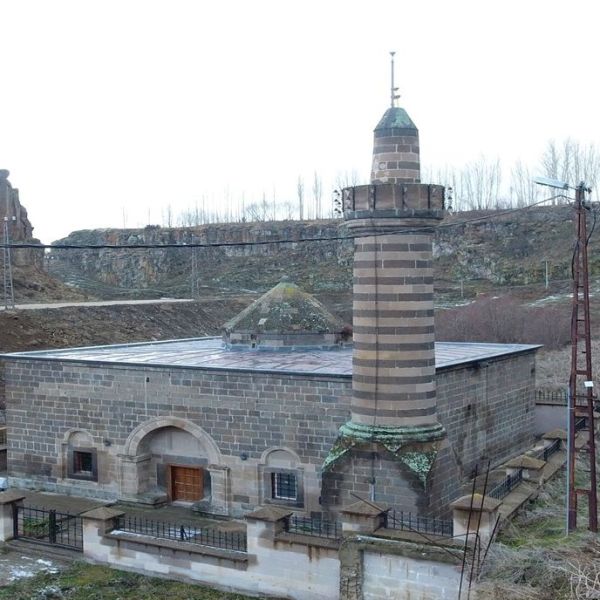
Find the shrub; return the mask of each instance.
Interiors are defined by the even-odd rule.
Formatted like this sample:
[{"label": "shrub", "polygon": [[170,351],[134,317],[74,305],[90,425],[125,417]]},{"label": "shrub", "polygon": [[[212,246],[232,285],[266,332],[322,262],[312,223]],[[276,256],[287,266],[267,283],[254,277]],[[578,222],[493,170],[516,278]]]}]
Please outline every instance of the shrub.
[{"label": "shrub", "polygon": [[551,306],[531,307],[523,305],[511,296],[502,297],[481,297],[469,305],[448,309],[441,309],[436,312],[436,338],[441,341],[456,341],[542,344],[548,349],[559,348],[570,342],[570,316],[568,308]]}]

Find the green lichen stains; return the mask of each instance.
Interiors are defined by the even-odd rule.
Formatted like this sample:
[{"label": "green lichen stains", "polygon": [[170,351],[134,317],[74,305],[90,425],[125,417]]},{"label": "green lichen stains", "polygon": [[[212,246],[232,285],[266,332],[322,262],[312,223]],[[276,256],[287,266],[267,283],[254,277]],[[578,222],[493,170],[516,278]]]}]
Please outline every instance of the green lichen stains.
[{"label": "green lichen stains", "polygon": [[327,471],[339,460],[353,448],[356,443],[356,441],[341,435],[336,440],[332,448],[328,454],[323,464],[323,472]]},{"label": "green lichen stains", "polygon": [[414,451],[410,451],[398,454],[397,458],[416,475],[424,486],[425,486],[437,455],[437,450],[433,451],[426,451],[422,452]]},{"label": "green lichen stains", "polygon": [[267,332],[282,333],[286,332],[305,333],[313,332],[324,333],[336,333],[343,329],[344,323],[328,311],[323,304],[285,278],[281,282],[224,325],[224,329],[228,332],[252,332],[256,333]]},{"label": "green lichen stains", "polygon": [[442,425],[438,424],[416,427],[393,427],[368,426],[348,422],[340,428],[339,434],[323,465],[323,472],[327,471],[338,461],[356,447],[374,444],[382,446],[390,453],[392,457],[400,462],[416,475],[420,482],[425,486],[439,450],[439,443],[445,435],[445,431]]},{"label": "green lichen stains", "polygon": [[[375,425],[369,425],[357,424],[350,421],[340,428],[340,435],[346,437],[360,441],[376,442],[392,448],[399,448],[404,446],[410,442],[428,442],[441,439],[445,436],[445,431],[442,425],[438,423],[420,426],[409,426],[387,427]],[[394,452],[397,450],[390,450]]]}]

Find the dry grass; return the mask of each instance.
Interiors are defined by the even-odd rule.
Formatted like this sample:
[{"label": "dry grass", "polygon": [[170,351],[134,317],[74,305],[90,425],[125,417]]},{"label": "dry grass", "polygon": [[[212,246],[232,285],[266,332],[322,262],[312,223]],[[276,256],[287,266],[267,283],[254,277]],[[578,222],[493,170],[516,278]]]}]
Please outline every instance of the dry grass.
[{"label": "dry grass", "polygon": [[478,585],[478,600],[600,600],[600,539],[584,529],[587,519],[587,508],[585,502],[581,502],[578,523],[580,530],[567,536],[565,532],[565,478],[563,473],[553,481],[548,483],[536,501],[503,530],[496,543],[492,545]]},{"label": "dry grass", "polygon": [[[544,349],[538,353],[536,373],[536,386],[539,388],[546,388],[559,389],[563,390],[567,387],[570,373],[571,353],[570,345],[568,345],[556,350],[548,350]],[[592,371],[595,375],[600,373],[600,339],[592,339]]]}]

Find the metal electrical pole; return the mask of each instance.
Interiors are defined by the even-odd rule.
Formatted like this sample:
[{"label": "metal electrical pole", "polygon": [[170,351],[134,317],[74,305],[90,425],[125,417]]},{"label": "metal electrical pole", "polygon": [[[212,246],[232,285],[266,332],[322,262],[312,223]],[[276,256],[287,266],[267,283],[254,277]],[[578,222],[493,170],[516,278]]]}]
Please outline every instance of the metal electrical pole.
[{"label": "metal electrical pole", "polygon": [[[598,529],[596,461],[594,415],[594,386],[592,376],[592,363],[588,255],[587,249],[588,241],[586,218],[585,194],[590,191],[582,182],[576,189],[575,207],[576,241],[573,257],[573,286],[571,332],[571,371],[569,383],[568,492],[568,530],[573,531],[577,526],[577,504],[578,496],[587,496],[589,519],[588,529],[595,533]],[[587,453],[589,460],[589,481],[586,487],[576,487],[576,458],[579,453]],[[582,418],[587,430],[588,439],[586,444],[578,449],[575,442],[576,433]]]},{"label": "metal electrical pole", "polygon": [[10,247],[9,224],[9,219],[8,215],[9,207],[8,199],[7,198],[6,209],[6,214],[4,218],[3,229],[3,278],[4,300],[4,306],[6,310],[15,308],[14,293],[11,258]]},{"label": "metal electrical pole", "polygon": [[[191,252],[191,289],[190,291],[192,300],[193,299],[199,298],[199,291],[198,276],[197,272],[198,270],[197,251],[197,247],[192,247]],[[194,244],[194,236],[192,233],[191,240],[192,244]]]}]

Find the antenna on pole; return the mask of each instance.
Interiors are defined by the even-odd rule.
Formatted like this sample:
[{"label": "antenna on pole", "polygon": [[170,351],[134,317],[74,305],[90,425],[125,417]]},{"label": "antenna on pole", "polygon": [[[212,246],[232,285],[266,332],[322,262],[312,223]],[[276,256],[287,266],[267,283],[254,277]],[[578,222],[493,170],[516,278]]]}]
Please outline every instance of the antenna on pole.
[{"label": "antenna on pole", "polygon": [[391,102],[391,106],[393,109],[396,105],[396,99],[400,98],[400,94],[397,94],[398,89],[395,85],[394,78],[395,74],[394,71],[394,61],[395,51],[390,51],[391,61],[391,94],[390,98]]}]

